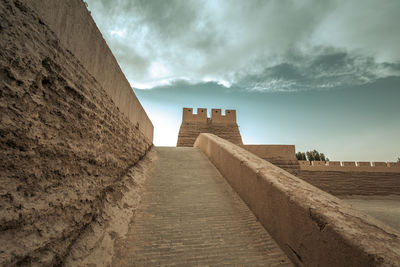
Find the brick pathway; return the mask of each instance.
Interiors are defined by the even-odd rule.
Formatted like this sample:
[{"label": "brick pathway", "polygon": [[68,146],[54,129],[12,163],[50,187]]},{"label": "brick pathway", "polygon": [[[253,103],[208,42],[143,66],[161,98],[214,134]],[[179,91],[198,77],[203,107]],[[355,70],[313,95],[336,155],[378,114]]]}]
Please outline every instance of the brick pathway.
[{"label": "brick pathway", "polygon": [[194,148],[166,148],[156,148],[159,153],[159,162],[154,176],[147,181],[141,205],[130,225],[129,232],[125,240],[118,240],[116,247],[116,254],[113,260],[113,266],[192,266],[196,265],[207,266],[292,266],[287,257],[264,229],[251,212],[216,169],[200,151]]}]

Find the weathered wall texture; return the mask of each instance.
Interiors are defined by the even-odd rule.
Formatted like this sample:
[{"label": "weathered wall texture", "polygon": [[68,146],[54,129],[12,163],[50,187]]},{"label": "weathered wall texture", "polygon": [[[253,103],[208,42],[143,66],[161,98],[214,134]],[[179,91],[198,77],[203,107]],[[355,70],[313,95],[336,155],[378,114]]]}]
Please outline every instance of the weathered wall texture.
[{"label": "weathered wall texture", "polygon": [[241,147],[263,159],[268,161],[281,168],[288,170],[294,169],[297,170],[299,169],[299,162],[296,157],[295,152],[295,145],[242,145]]},{"label": "weathered wall texture", "polygon": [[285,171],[237,146],[223,139],[211,134],[200,134],[194,145],[204,152],[247,204],[260,221],[296,265],[301,266],[396,266],[400,257],[400,233],[375,219],[356,210],[341,200],[309,184]]},{"label": "weathered wall texture", "polygon": [[153,126],[146,113],[138,100],[109,48],[106,43],[82,0],[27,0],[26,2],[40,15],[42,19],[55,33],[63,46],[72,52],[80,62],[106,91],[123,114],[125,114],[133,124],[138,126],[141,132],[145,135],[149,142],[153,142]]},{"label": "weathered wall texture", "polygon": [[[0,266],[25,265],[38,265],[42,266],[62,264],[77,240],[88,231],[92,231],[93,223],[102,223],[104,219],[103,212],[105,203],[120,198],[122,193],[115,186],[121,186],[120,181],[146,153],[152,143],[118,108],[104,88],[63,45],[43,20],[22,1],[14,0],[2,0],[0,4],[0,173],[1,180],[0,191]],[[62,11],[56,9],[45,11],[65,18]],[[78,20],[79,25],[85,29],[87,20]],[[101,59],[92,54],[93,60],[102,65]],[[81,11],[73,9],[68,12],[84,15]],[[55,1],[59,3],[72,3],[76,1]],[[135,184],[135,177],[131,177],[130,183]],[[43,10],[47,7],[42,0],[43,4]]]},{"label": "weathered wall texture", "polygon": [[236,122],[236,110],[226,110],[223,116],[220,109],[211,109],[211,118],[207,118],[207,109],[201,108],[197,108],[197,114],[193,114],[193,108],[183,108],[182,119],[182,123],[180,127],[177,144],[178,147],[191,147],[200,133],[212,133],[233,143],[239,145],[243,145],[238,126]]}]

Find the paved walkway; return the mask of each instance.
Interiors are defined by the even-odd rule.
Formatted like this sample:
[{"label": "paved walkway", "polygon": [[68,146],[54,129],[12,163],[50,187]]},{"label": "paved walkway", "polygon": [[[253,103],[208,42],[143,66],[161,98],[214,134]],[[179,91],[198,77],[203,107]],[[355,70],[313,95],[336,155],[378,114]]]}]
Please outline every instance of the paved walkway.
[{"label": "paved walkway", "polygon": [[210,162],[200,151],[194,148],[157,148],[157,149],[159,156],[159,162],[154,176],[147,181],[141,205],[132,222],[126,239],[117,242],[116,256],[113,261],[113,266],[197,266],[293,266],[279,247],[256,219],[252,213]]}]

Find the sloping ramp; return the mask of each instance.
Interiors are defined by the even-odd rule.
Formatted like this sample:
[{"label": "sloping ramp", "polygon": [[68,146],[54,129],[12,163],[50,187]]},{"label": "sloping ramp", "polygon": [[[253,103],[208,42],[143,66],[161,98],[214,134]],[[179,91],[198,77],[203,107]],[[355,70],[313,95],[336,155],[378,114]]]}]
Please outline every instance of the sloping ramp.
[{"label": "sloping ramp", "polygon": [[289,260],[272,238],[265,230],[245,204],[233,190],[208,159],[196,148],[157,147],[159,155],[159,161],[154,176],[147,181],[141,205],[130,225],[129,232],[125,240],[118,241],[115,255],[113,262],[113,266],[192,266],[197,265],[208,266],[292,266]]}]

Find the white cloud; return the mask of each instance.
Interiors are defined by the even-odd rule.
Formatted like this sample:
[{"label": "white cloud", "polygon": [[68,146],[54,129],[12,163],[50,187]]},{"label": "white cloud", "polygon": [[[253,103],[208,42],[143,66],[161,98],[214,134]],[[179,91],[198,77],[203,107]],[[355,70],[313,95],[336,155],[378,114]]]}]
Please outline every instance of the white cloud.
[{"label": "white cloud", "polygon": [[160,62],[152,62],[150,68],[150,75],[151,79],[162,79],[167,77],[169,73],[168,69]]},{"label": "white cloud", "polygon": [[110,31],[111,36],[124,37],[126,33],[126,29],[115,29]]}]

